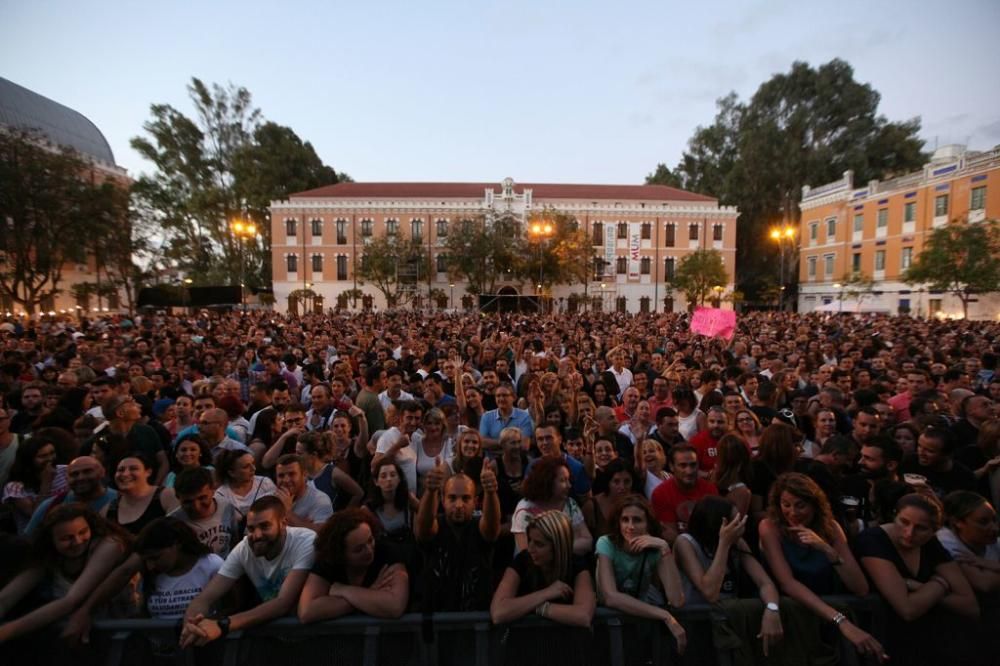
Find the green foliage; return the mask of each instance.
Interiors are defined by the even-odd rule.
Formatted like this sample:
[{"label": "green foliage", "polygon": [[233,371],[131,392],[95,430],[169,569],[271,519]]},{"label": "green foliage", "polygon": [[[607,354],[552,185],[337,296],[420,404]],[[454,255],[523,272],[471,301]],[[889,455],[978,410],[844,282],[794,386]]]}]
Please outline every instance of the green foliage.
[{"label": "green foliage", "polygon": [[680,176],[673,172],[664,163],[658,163],[655,171],[647,175],[645,181],[647,185],[664,185],[677,188],[682,187]]},{"label": "green foliage", "polygon": [[553,234],[546,239],[532,238],[530,234],[526,234],[527,248],[522,257],[521,278],[536,284],[541,272],[541,283],[546,286],[561,284],[573,285],[586,282],[592,263],[593,251],[590,237],[580,228],[575,216],[547,207],[529,221],[529,227],[534,222],[547,223],[553,225]]},{"label": "green foliage", "polygon": [[875,287],[875,282],[873,278],[864,272],[849,272],[844,274],[840,281],[841,289],[839,296],[841,300],[846,299],[857,300],[860,304],[867,297],[872,295]]},{"label": "green foliage", "polygon": [[[136,207],[147,221],[155,221],[167,236],[163,251],[168,262],[183,269],[199,283],[230,284],[240,275],[240,242],[245,243],[248,285],[270,284],[270,225],[268,210],[271,201],[287,198],[290,193],[337,182],[338,178],[334,170],[322,164],[309,142],[303,142],[291,129],[264,120],[246,87],[207,85],[194,77],[187,89],[195,111],[193,119],[169,105],[151,104],[151,119],[144,124],[145,135],[133,138],[132,147],[155,166],[152,174],[145,174],[135,183]],[[237,219],[256,224],[260,240],[240,241],[231,233],[230,224]]]},{"label": "green foliage", "polygon": [[683,292],[689,305],[702,304],[713,294],[713,289],[716,285],[725,287],[729,281],[721,253],[713,249],[700,249],[682,258],[676,270],[672,286]]},{"label": "green foliage", "polygon": [[72,150],[50,149],[38,135],[22,132],[0,132],[0,256],[0,291],[30,313],[45,299],[58,293],[64,267],[67,262],[87,262],[88,250],[95,248],[95,241],[108,250],[122,237],[128,238],[126,195],[117,185],[96,180],[100,177]]},{"label": "green foliage", "polygon": [[741,102],[734,92],[718,101],[718,115],[710,126],[697,128],[675,170],[662,169],[678,179],[684,189],[717,197],[722,205],[736,205],[740,211],[740,231],[738,235],[739,281],[745,288],[757,290],[767,284],[767,274],[776,274],[779,262],[773,261],[778,246],[767,241],[767,228],[776,222],[797,220],[802,186],[819,185],[839,179],[846,170],[853,170],[856,184],[885,178],[920,169],[926,160],[919,137],[920,121],[890,122],[876,112],[881,96],[870,85],[857,82],[850,64],[838,59],[815,68],[803,62],[794,63],[789,72],[778,74],[762,84],[748,102]]},{"label": "green foliage", "polygon": [[358,278],[371,283],[384,295],[389,308],[405,305],[412,299],[421,284],[425,283],[431,267],[426,248],[419,243],[396,235],[374,239],[365,248],[363,260],[358,269]]},{"label": "green foliage", "polygon": [[962,300],[964,315],[968,317],[968,303],[973,296],[1000,290],[1000,222],[990,220],[980,223],[952,223],[934,230],[922,251],[905,274],[904,279],[908,284],[926,284],[929,289],[951,293]]},{"label": "green foliage", "polygon": [[467,282],[467,291],[472,294],[495,293],[497,282],[507,274],[513,274],[518,267],[521,253],[515,227],[512,220],[504,218],[488,224],[484,216],[474,219],[462,220],[453,226],[446,240],[444,249],[449,276],[453,280],[463,280]]}]

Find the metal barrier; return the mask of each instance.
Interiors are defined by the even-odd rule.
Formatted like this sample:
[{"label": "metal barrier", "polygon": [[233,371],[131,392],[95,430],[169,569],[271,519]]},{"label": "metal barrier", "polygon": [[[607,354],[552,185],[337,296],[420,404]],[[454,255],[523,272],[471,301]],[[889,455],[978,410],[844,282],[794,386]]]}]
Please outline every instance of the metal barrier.
[{"label": "metal barrier", "polygon": [[[543,628],[555,636],[564,627],[541,617],[529,616],[507,627],[492,625],[488,612],[436,613],[432,617],[413,612],[395,620],[382,620],[360,615],[354,615],[327,622],[303,625],[294,618],[283,618],[249,630],[233,632],[216,648],[222,654],[208,661],[225,666],[248,666],[276,664],[317,664],[348,662],[371,666],[381,663],[418,666],[434,666],[441,663],[440,645],[455,646],[451,638],[461,638],[466,649],[458,659],[452,655],[451,663],[472,664],[483,666],[500,663],[502,634],[508,628]],[[662,664],[677,663],[672,637],[665,634],[660,623],[631,617],[599,606],[593,621],[595,650],[599,644],[608,651],[595,655],[595,663],[618,666],[626,663],[626,652],[634,647],[627,642],[626,634],[644,627],[649,646],[642,663]],[[176,644],[177,625],[172,622],[139,619],[95,621],[92,632],[94,643],[108,645],[105,666],[120,666],[137,661],[148,666],[151,662],[134,658],[136,652],[128,645],[139,635],[155,644]],[[850,608],[875,637],[884,636],[884,605],[879,597],[834,596],[824,598],[831,605]],[[709,630],[719,611],[716,606],[702,605],[680,608],[673,613],[691,633],[693,629]],[[697,654],[686,653],[679,663],[727,665],[724,655],[706,653],[703,644]],[[177,664],[202,663],[193,650],[185,650],[167,658]],[[356,655],[342,653],[343,642],[329,645],[333,637],[354,642]],[[847,643],[841,650],[843,664],[858,663]],[[268,657],[267,643],[278,646],[282,657]],[[134,659],[126,660],[127,651]]]}]

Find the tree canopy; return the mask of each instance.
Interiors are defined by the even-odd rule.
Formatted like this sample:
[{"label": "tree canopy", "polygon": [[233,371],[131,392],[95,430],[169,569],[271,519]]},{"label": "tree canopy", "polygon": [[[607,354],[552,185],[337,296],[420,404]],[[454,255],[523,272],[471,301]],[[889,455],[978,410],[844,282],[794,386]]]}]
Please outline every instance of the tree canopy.
[{"label": "tree canopy", "polygon": [[389,308],[405,305],[413,298],[426,280],[431,268],[426,248],[416,241],[396,235],[374,238],[365,248],[357,274],[361,281],[371,283],[384,295]]},{"label": "tree canopy", "polygon": [[721,252],[713,249],[700,249],[682,258],[676,270],[672,285],[684,293],[689,307],[698,304],[703,304],[708,297],[712,295],[715,287],[720,286],[725,287],[729,280]]}]

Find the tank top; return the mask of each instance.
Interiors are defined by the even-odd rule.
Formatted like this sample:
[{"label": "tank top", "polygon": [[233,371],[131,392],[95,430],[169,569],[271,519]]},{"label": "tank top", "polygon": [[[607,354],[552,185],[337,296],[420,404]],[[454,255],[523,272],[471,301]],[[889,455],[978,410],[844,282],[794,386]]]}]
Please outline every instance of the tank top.
[{"label": "tank top", "polygon": [[330,499],[332,504],[336,506],[338,490],[332,479],[332,473],[335,463],[329,463],[320,470],[317,476],[310,480],[313,486],[327,495]]},{"label": "tank top", "polygon": [[120,523],[118,519],[118,513],[121,495],[115,497],[110,504],[107,513],[107,519],[118,524],[127,531],[134,535],[139,533],[147,524],[158,518],[166,516],[166,512],[163,507],[160,498],[163,488],[157,486],[151,499],[144,512],[135,520],[126,524]]}]

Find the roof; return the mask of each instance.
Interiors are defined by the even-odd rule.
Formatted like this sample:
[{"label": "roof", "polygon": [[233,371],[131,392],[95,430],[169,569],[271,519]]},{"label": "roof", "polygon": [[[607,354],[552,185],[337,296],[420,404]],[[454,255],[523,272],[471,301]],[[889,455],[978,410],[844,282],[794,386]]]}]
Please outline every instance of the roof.
[{"label": "roof", "polygon": [[95,124],[78,112],[8,80],[0,77],[0,125],[27,131],[38,131],[53,144],[74,149],[85,156],[110,165],[116,165],[109,143]]},{"label": "roof", "polygon": [[[424,198],[482,198],[487,188],[499,193],[501,189],[500,183],[371,182],[351,182],[334,184],[293,194],[289,198],[392,198],[401,199]],[[635,200],[705,202],[715,202],[716,198],[662,185],[607,185],[516,183],[513,190],[520,195],[527,189],[532,190],[534,200],[554,199]]]}]

